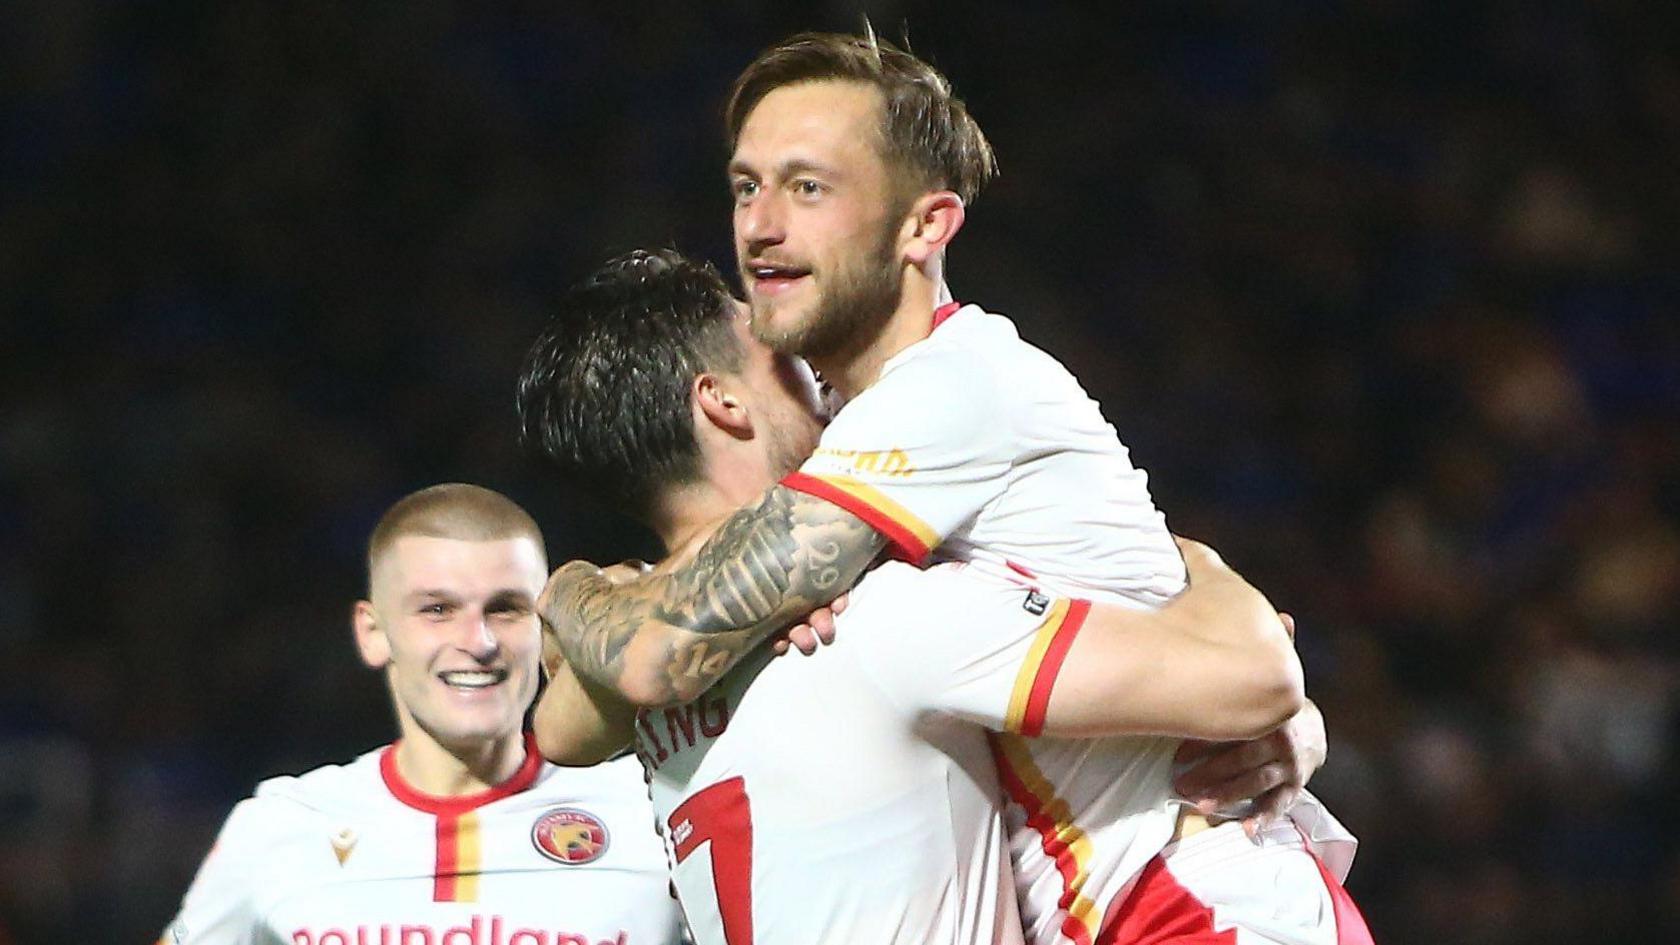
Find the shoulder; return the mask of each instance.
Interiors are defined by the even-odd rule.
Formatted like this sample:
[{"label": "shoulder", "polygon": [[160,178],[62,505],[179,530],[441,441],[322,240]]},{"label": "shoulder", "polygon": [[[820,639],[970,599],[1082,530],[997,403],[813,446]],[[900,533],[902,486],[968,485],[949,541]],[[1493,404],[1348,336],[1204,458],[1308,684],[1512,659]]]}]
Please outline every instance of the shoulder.
[{"label": "shoulder", "polygon": [[901,374],[906,378],[938,377],[947,379],[965,377],[972,381],[975,372],[993,374],[1006,368],[1012,355],[1023,344],[1013,322],[1003,316],[988,312],[976,305],[966,305],[942,323],[925,339],[907,348],[887,363],[882,380]]},{"label": "shoulder", "polygon": [[365,753],[348,763],[323,765],[298,775],[279,776],[267,779],[258,784],[251,800],[263,809],[277,813],[287,812],[326,811],[364,803],[384,790],[379,770],[379,760],[385,746]]},{"label": "shoulder", "polygon": [[545,761],[533,790],[543,797],[552,798],[596,797],[615,800],[646,798],[646,787],[642,766],[634,756],[628,754],[587,767],[558,766]]},{"label": "shoulder", "polygon": [[611,823],[622,825],[642,822],[651,815],[651,803],[642,764],[632,755],[626,755],[587,767],[556,766],[545,762],[535,783],[516,804],[551,812],[554,808],[574,808],[584,810]]}]

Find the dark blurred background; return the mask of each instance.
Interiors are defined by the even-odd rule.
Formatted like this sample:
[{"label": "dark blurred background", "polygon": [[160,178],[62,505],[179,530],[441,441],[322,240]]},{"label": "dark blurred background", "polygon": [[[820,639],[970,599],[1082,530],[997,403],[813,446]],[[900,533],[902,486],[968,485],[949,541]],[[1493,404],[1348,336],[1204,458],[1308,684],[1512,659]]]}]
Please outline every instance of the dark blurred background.
[{"label": "dark blurred background", "polygon": [[[1680,795],[1675,745],[1680,562],[1680,39],[1670,2],[1314,0],[1292,3],[876,3],[867,11],[947,72],[993,139],[1005,174],[979,201],[951,257],[956,295],[1011,315],[1101,399],[1177,530],[1211,541],[1299,618],[1310,687],[1329,718],[1332,757],[1314,786],[1364,841],[1350,883],[1383,943],[1673,942],[1680,939]],[[346,617],[362,586],[362,542],[379,512],[409,489],[461,479],[505,490],[539,515],[555,560],[651,552],[646,536],[580,498],[558,493],[516,449],[511,403],[515,365],[560,289],[611,253],[654,242],[730,263],[719,107],[730,79],[759,49],[800,28],[857,29],[859,8],[743,0],[701,5],[173,3],[12,0],[0,14],[0,740],[0,943],[149,942],[169,918],[226,809],[264,777],[346,759],[392,737],[383,686],[354,659]]]}]

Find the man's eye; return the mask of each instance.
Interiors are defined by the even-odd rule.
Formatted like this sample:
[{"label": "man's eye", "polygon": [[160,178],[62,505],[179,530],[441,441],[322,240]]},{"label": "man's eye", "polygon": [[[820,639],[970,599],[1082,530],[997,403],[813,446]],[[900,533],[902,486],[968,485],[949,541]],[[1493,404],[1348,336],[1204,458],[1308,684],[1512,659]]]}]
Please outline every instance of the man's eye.
[{"label": "man's eye", "polygon": [[803,196],[814,196],[822,192],[822,187],[819,182],[812,180],[800,180],[795,183],[795,188],[798,193]]},{"label": "man's eye", "polygon": [[448,608],[446,604],[439,603],[425,605],[421,608],[421,612],[425,614],[437,616],[442,616],[448,614]]},{"label": "man's eye", "polygon": [[749,199],[758,193],[758,186],[757,182],[750,180],[743,179],[735,181],[732,186],[732,190],[736,199]]}]

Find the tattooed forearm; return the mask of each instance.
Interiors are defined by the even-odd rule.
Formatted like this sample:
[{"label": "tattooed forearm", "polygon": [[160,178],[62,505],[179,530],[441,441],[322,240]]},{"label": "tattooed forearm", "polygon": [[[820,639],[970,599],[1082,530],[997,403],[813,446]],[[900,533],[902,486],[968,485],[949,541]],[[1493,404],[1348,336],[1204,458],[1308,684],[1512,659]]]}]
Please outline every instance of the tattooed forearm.
[{"label": "tattooed forearm", "polygon": [[884,546],[885,540],[867,523],[829,502],[778,485],[757,505],[729,517],[689,564],[668,572],[616,586],[593,572],[557,573],[543,610],[562,650],[577,672],[643,705],[688,701],[705,690],[756,644],[844,592]]}]

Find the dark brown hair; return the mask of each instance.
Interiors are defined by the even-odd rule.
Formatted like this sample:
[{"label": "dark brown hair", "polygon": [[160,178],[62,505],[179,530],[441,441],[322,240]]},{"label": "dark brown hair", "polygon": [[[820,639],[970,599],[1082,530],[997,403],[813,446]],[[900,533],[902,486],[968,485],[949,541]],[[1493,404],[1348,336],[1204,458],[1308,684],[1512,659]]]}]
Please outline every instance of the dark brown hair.
[{"label": "dark brown hair", "polygon": [[969,204],[997,170],[991,147],[963,102],[954,95],[947,79],[929,64],[869,32],[862,36],[812,32],[800,33],[760,54],[735,81],[725,112],[728,140],[732,149],[749,114],[764,97],[777,88],[806,82],[837,80],[866,83],[880,90],[883,102],[881,132],[882,155],[904,181],[925,189],[950,189]]}]

